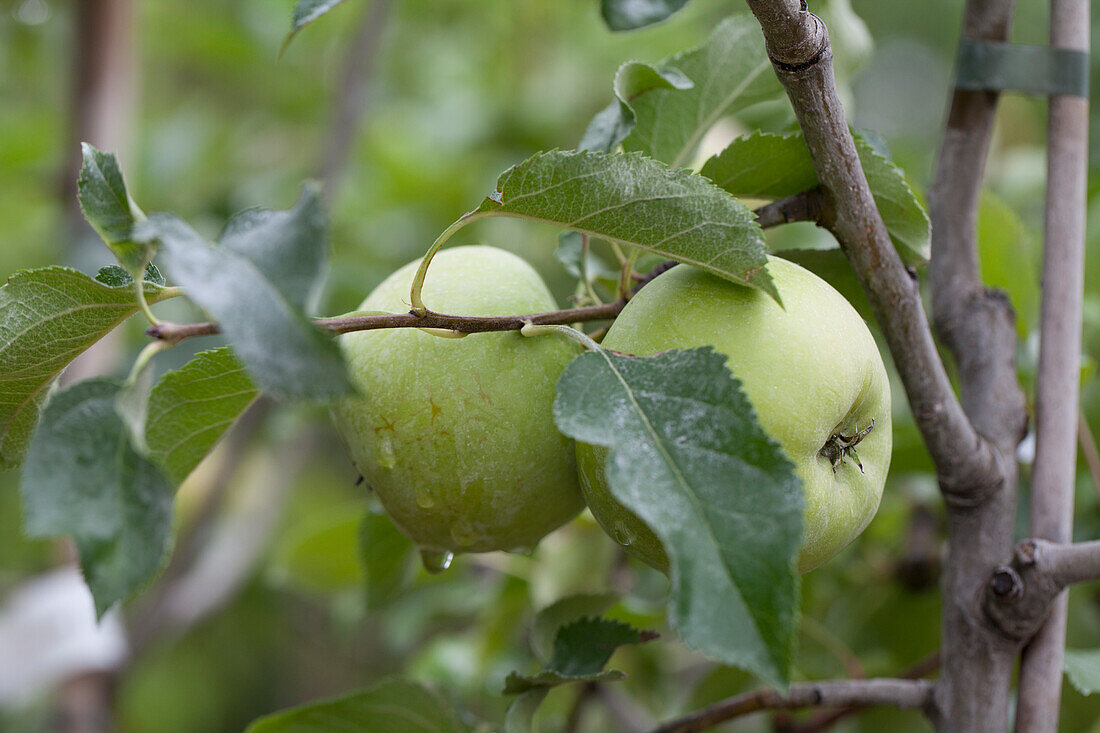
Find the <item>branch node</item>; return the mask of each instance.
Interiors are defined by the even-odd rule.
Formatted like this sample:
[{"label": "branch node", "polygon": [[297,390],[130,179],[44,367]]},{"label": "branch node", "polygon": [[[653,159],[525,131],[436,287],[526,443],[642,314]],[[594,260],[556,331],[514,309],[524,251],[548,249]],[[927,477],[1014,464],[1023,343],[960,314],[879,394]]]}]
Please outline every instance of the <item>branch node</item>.
[{"label": "branch node", "polygon": [[1024,593],[1023,582],[1018,573],[1009,566],[1001,566],[994,571],[989,583],[990,590],[998,597],[1011,600],[1019,599]]}]

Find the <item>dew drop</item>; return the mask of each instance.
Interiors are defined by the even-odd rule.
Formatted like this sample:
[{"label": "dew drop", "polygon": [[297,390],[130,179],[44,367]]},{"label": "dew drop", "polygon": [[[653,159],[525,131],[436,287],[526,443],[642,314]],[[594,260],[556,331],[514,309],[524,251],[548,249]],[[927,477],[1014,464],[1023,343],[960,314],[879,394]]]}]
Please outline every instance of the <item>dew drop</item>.
[{"label": "dew drop", "polygon": [[612,531],[612,535],[615,541],[623,547],[627,547],[631,545],[635,538],[634,534],[623,522],[618,522],[613,525]]},{"label": "dew drop", "polygon": [[455,555],[449,551],[442,551],[420,548],[420,556],[423,567],[430,574],[439,574],[448,569],[451,565]]},{"label": "dew drop", "polygon": [[508,553],[515,554],[531,557],[534,553],[534,548],[529,546],[519,546],[508,549]]},{"label": "dew drop", "polygon": [[387,469],[392,468],[396,465],[396,457],[392,442],[388,436],[383,436],[379,444],[379,461],[380,465]]},{"label": "dew drop", "polygon": [[427,486],[421,486],[416,488],[416,501],[418,506],[425,509],[429,509],[435,506],[436,502],[434,497]]},{"label": "dew drop", "polygon": [[462,520],[458,520],[451,528],[450,533],[455,542],[462,546],[468,546],[473,544],[478,538],[476,530],[468,523]]}]

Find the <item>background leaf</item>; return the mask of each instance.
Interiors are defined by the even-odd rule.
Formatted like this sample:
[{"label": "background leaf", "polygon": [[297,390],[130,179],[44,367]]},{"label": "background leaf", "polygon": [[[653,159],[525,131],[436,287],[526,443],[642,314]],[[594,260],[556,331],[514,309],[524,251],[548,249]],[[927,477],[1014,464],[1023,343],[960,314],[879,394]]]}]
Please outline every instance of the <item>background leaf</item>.
[{"label": "background leaf", "polygon": [[1083,695],[1092,695],[1100,690],[1100,649],[1066,649],[1064,659],[1064,670],[1072,685]]},{"label": "background leaf", "polygon": [[[720,153],[706,161],[700,172],[720,187],[736,196],[777,199],[802,192],[819,184],[801,132],[782,135],[756,133],[736,139]],[[910,264],[922,264],[930,255],[930,221],[923,205],[910,186],[903,171],[878,152],[857,134],[855,143],[871,191],[887,229],[901,256]]]},{"label": "background leaf", "polygon": [[[0,290],[0,468],[12,467],[20,463],[48,389],[57,375],[78,355],[98,341],[137,310],[134,294],[127,283],[120,287],[110,287],[78,271],[63,266],[16,272]],[[159,286],[146,282],[146,299],[152,304],[168,296]]]},{"label": "background leaf", "polygon": [[489,215],[508,215],[541,221],[633,246],[696,266],[721,277],[762,289],[778,300],[778,294],[765,267],[766,259],[762,233],[751,211],[703,178],[685,170],[672,170],[660,163],[637,154],[606,155],[592,152],[556,151],[538,154],[501,174],[494,193],[484,200],[476,212]]},{"label": "background leaf", "polygon": [[[167,214],[154,214],[140,227],[141,237],[160,239],[163,248],[165,269],[172,278],[186,289],[188,297],[200,305],[215,319],[257,384],[275,398],[324,399],[347,392],[350,388],[342,357],[333,338],[313,326],[303,311],[288,300],[283,291],[295,292],[296,283],[288,279],[273,282],[265,275],[276,272],[286,275],[266,257],[255,253],[251,246],[241,246],[241,253],[228,246],[211,246],[182,220]],[[284,252],[318,247],[319,243],[307,235],[309,228],[301,228],[291,244],[283,243],[279,250]],[[303,216],[312,216],[312,211],[296,208]],[[226,231],[233,232],[238,228],[231,222]],[[259,262],[252,260],[250,254],[259,257]]]},{"label": "background leaf", "polygon": [[688,0],[601,0],[601,13],[608,27],[614,31],[632,30],[662,21],[680,9],[686,4]]},{"label": "background leaf", "polygon": [[187,477],[231,425],[258,395],[258,390],[230,349],[223,347],[198,354],[182,368],[164,374],[151,391],[146,409],[145,440],[151,459],[161,466],[172,481],[179,484]]},{"label": "background leaf", "polygon": [[132,594],[161,568],[170,542],[173,486],[157,467],[135,451],[115,406],[121,385],[108,379],[82,381],[56,394],[47,405],[29,446],[21,484],[27,534],[42,537],[72,535],[79,551],[84,574],[94,598],[97,611],[101,616],[113,603]]},{"label": "background leaf", "polygon": [[657,638],[655,633],[638,630],[624,622],[588,617],[573,621],[561,627],[556,634],[551,658],[542,671],[531,677],[512,672],[505,681],[504,694],[521,694],[539,687],[550,687],[577,682],[621,678],[623,674],[614,670],[604,671],[604,667],[617,648],[624,645],[641,643]]},{"label": "background leaf", "polygon": [[623,143],[624,150],[642,152],[675,168],[688,164],[694,151],[704,135],[718,120],[759,102],[778,97],[783,93],[764,48],[763,38],[758,25],[752,15],[735,15],[723,21],[700,47],[671,57],[660,64],[659,69],[675,68],[694,83],[690,89],[655,89],[639,95],[630,102],[635,118],[633,130]]},{"label": "background leaf", "polygon": [[562,598],[538,612],[535,618],[532,634],[532,645],[537,654],[544,659],[550,659],[553,652],[553,646],[559,630],[564,626],[581,618],[601,615],[619,599],[617,594],[609,592],[579,594]]},{"label": "background leaf", "polygon": [[670,557],[672,587],[669,600],[669,619],[684,641],[723,662],[749,669],[772,684],[786,685],[791,660],[799,582],[792,566],[801,542],[803,497],[798,480],[779,446],[760,429],[751,405],[725,364],[726,358],[709,348],[682,351],[676,350],[646,358],[628,357],[603,351],[584,354],[570,364],[559,381],[554,409],[558,429],[577,440],[610,448],[605,470],[612,494],[656,532]]},{"label": "background leaf", "polygon": [[391,678],[366,690],[325,701],[305,705],[258,719],[248,727],[246,733],[330,733],[335,730],[353,730],[383,733],[459,733],[470,729],[459,720],[451,707],[435,693],[414,682]]},{"label": "background leaf", "polygon": [[293,9],[291,20],[291,28],[284,40],[280,52],[281,53],[300,30],[344,2],[344,0],[298,0]]},{"label": "background leaf", "polygon": [[635,119],[630,103],[641,94],[657,89],[689,89],[694,83],[675,68],[658,69],[645,63],[631,61],[621,65],[616,73],[613,85],[616,100],[595,116],[589,124],[578,149],[609,153],[613,152],[633,130]]}]

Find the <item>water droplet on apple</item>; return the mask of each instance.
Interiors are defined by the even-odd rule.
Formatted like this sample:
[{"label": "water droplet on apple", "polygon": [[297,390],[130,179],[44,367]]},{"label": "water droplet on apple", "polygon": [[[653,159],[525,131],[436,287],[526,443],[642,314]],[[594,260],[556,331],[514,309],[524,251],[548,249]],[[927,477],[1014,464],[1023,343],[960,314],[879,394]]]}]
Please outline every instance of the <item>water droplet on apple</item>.
[{"label": "water droplet on apple", "polygon": [[438,574],[448,569],[451,565],[455,555],[449,551],[442,551],[420,548],[420,556],[423,567],[430,574]]},{"label": "water droplet on apple", "polygon": [[416,488],[416,501],[418,506],[425,509],[429,509],[435,506],[435,497],[431,494],[430,489],[426,486],[422,486]]},{"label": "water droplet on apple", "polygon": [[396,458],[394,448],[391,439],[387,436],[383,436],[379,444],[379,462],[381,466],[388,469],[393,468],[396,464]]},{"label": "water droplet on apple", "polygon": [[475,529],[468,523],[462,520],[458,520],[451,528],[450,533],[455,542],[462,546],[468,546],[473,544],[477,540],[478,535]]},{"label": "water droplet on apple", "polygon": [[627,547],[631,545],[635,538],[634,534],[624,523],[616,522],[612,529],[612,535],[614,540],[623,547]]}]

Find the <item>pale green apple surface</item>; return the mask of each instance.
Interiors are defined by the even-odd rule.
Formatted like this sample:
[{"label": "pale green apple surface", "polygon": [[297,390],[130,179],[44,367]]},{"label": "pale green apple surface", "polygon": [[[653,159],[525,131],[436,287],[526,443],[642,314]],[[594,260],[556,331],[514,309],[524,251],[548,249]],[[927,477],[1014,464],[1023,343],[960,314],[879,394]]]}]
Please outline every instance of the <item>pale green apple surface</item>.
[{"label": "pale green apple surface", "polygon": [[[878,508],[889,465],[892,445],[889,381],[874,339],[855,309],[837,292],[819,277],[788,261],[771,256],[767,264],[783,302],[782,307],[761,291],[729,282],[681,264],[654,279],[631,300],[609,330],[602,345],[611,350],[643,356],[671,349],[711,346],[728,357],[727,367],[740,379],[765,431],[780,443],[802,482],[806,497],[804,539],[798,560],[799,572],[811,571],[845,547],[866,527]],[[577,454],[582,486],[591,511],[604,528],[632,554],[666,573],[669,561],[653,531],[612,497],[604,476],[605,449],[577,443]],[[827,444],[837,447],[836,435],[851,436],[868,427],[874,419],[874,427],[835,468]]]},{"label": "pale green apple surface", "polygon": [[[472,334],[463,338],[444,338],[409,328],[353,332],[339,338],[359,395],[342,400],[333,410],[336,426],[348,447],[355,464],[397,525],[425,550],[456,553],[531,549],[546,534],[572,518],[584,507],[577,479],[573,444],[552,423],[555,382],[579,349],[568,340],[552,335],[527,338],[515,332]],[[555,310],[556,305],[540,277],[522,258],[488,246],[465,246],[440,251],[429,267],[423,290],[424,303],[431,311],[455,315],[500,316]],[[418,260],[393,273],[363,301],[360,311],[408,312],[411,282],[419,265]]]}]

